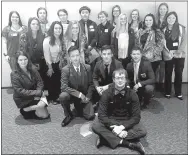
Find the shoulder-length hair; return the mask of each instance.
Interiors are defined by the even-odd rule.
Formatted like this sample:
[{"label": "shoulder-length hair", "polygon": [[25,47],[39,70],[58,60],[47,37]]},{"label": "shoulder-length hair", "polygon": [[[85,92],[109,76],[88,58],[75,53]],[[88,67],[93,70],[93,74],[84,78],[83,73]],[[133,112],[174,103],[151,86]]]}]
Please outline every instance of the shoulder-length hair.
[{"label": "shoulder-length hair", "polygon": [[37,32],[37,36],[36,39],[38,48],[40,46],[41,47],[43,42],[44,36],[42,32],[42,31],[39,19],[35,17],[31,17],[30,19],[29,17],[28,24],[28,30],[27,35],[28,41],[27,39],[28,43],[28,44],[32,44],[33,37],[32,36],[31,23],[34,19],[35,20],[38,22],[39,30]]},{"label": "shoulder-length hair", "polygon": [[47,14],[48,16],[46,8],[42,7],[41,7],[37,9],[37,16],[39,19],[39,15],[38,14],[40,10],[44,10],[46,13],[46,20],[47,18]]},{"label": "shoulder-length hair", "polygon": [[11,26],[12,26],[11,17],[13,13],[17,14],[17,15],[19,18],[19,23],[17,23],[21,26],[22,26],[22,22],[19,14],[17,11],[11,11],[9,14],[9,21],[8,25]]},{"label": "shoulder-length hair", "polygon": [[166,17],[165,21],[167,24],[168,26],[167,18],[171,15],[173,14],[176,18],[176,20],[174,24],[173,25],[172,30],[169,36],[169,38],[172,38],[170,39],[175,40],[179,37],[180,33],[179,24],[178,20],[178,16],[176,12],[174,11],[170,12],[169,12]]},{"label": "shoulder-length hair", "polygon": [[123,16],[125,16],[127,20],[127,22],[125,26],[125,29],[128,34],[128,18],[126,14],[124,13],[123,13],[119,15],[116,27],[115,30],[117,39],[119,36],[120,30],[122,26],[120,22],[120,18]]},{"label": "shoulder-length hair", "polygon": [[22,71],[18,63],[18,60],[19,56],[23,56],[27,57],[28,61],[27,67],[26,67],[29,72],[32,73],[33,73],[32,68],[32,63],[30,59],[28,54],[27,53],[23,51],[20,51],[16,53],[15,60],[15,71],[21,72]]},{"label": "shoulder-length hair", "polygon": [[49,42],[51,46],[54,46],[55,44],[54,28],[54,27],[56,24],[60,25],[60,26],[62,29],[62,31],[59,37],[61,44],[63,41],[63,27],[59,21],[54,21],[51,25],[48,31],[48,35],[50,38],[50,42]]},{"label": "shoulder-length hair", "polygon": [[118,8],[121,15],[121,9],[119,5],[116,5],[112,7],[112,17],[111,24],[115,23],[114,22],[113,10],[116,8]]},{"label": "shoulder-length hair", "polygon": [[147,16],[152,17],[153,21],[153,22],[152,26],[151,26],[154,31],[158,30],[157,29],[157,24],[156,23],[155,16],[152,14],[150,13],[146,15],[143,22],[143,29],[146,29],[145,21],[146,17],[149,17]]},{"label": "shoulder-length hair", "polygon": [[139,11],[138,9],[133,9],[130,14],[129,20],[130,19],[129,23],[132,24],[133,22],[132,17],[132,13],[135,11],[137,11],[138,15],[138,19],[137,22],[139,23],[140,22],[140,18]]}]

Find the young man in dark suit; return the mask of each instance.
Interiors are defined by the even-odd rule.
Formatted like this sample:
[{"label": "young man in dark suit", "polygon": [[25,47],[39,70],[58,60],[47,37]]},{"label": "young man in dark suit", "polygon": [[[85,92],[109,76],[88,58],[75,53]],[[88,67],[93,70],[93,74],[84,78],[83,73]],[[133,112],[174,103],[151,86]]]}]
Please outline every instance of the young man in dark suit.
[{"label": "young man in dark suit", "polygon": [[121,68],[123,68],[121,62],[115,59],[114,59],[112,51],[110,45],[104,45],[101,49],[101,56],[102,60],[98,61],[95,66],[93,74],[93,82],[98,94],[99,94],[97,99],[99,100],[99,95],[101,96],[103,91],[107,89],[108,89],[108,85],[113,82],[112,78],[112,74],[114,70]]},{"label": "young man in dark suit", "polygon": [[139,97],[140,103],[141,105],[142,99],[143,98],[144,98],[144,102],[142,108],[146,108],[149,103],[153,93],[155,80],[155,76],[150,62],[142,58],[141,49],[134,47],[131,53],[132,60],[133,61],[128,64],[126,69],[128,74],[128,77],[130,81],[130,85],[137,93]]},{"label": "young man in dark suit", "polygon": [[124,146],[137,151],[141,154],[145,154],[144,148],[140,142],[135,142],[146,135],[146,130],[140,121],[141,118],[140,113],[140,109],[139,100],[137,94],[131,89],[127,85],[127,72],[123,69],[118,69],[113,72],[112,78],[114,83],[110,84],[108,89],[104,91],[99,102],[99,110],[98,115],[99,121],[95,122],[92,127],[93,131],[99,136],[96,142],[96,147],[98,148],[102,145],[108,144],[113,150],[119,145]]},{"label": "young man in dark suit", "polygon": [[68,52],[70,59],[70,64],[66,65],[61,71],[61,88],[62,92],[60,95],[60,102],[64,110],[65,119],[61,122],[62,127],[63,127],[70,123],[73,118],[73,116],[70,109],[70,104],[73,103],[76,110],[78,116],[82,116],[86,119],[91,121],[94,117],[94,111],[93,106],[91,101],[94,88],[92,80],[91,70],[89,65],[80,63],[80,51],[74,46],[73,46],[69,48]]},{"label": "young man in dark suit", "polygon": [[97,24],[93,21],[89,19],[89,17],[91,10],[89,7],[85,6],[84,6],[79,9],[79,12],[81,16],[81,20],[79,21],[81,28],[82,31],[85,35],[87,39],[85,55],[86,58],[85,59],[87,64],[91,63],[89,59],[90,52],[95,46],[96,48],[96,43],[97,39],[96,41],[97,33]]}]

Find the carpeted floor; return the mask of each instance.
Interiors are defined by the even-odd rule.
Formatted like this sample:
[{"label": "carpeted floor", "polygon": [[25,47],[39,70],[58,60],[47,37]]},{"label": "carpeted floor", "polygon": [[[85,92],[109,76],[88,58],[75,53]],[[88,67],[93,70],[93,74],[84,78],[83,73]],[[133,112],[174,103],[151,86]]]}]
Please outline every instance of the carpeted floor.
[{"label": "carpeted floor", "polygon": [[[20,114],[12,98],[12,94],[8,94],[6,89],[2,89],[2,154],[137,154],[137,152],[119,146],[117,149],[113,150],[105,146],[98,149],[95,148],[95,142],[96,136],[93,132],[91,135],[84,137],[80,134],[80,129],[85,125],[91,125],[92,121],[88,122],[81,118],[77,118],[70,123],[67,127],[62,128],[60,124],[64,117],[62,107],[59,105],[49,105],[48,109],[51,115],[51,119],[45,121],[37,120],[24,120]],[[142,120],[143,124],[146,126],[148,134],[145,138],[140,140],[145,148],[147,154],[187,154],[187,89],[187,85],[183,85],[183,90],[184,100],[181,101],[173,97],[170,100],[163,97],[160,93],[156,93],[155,98],[153,98],[149,108],[141,112]]]}]

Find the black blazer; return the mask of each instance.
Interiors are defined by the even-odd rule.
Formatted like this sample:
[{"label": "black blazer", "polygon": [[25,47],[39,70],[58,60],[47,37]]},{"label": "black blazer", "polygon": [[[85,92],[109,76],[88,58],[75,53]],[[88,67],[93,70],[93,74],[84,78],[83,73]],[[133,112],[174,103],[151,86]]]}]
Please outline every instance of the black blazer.
[{"label": "black blazer", "polygon": [[123,67],[120,61],[117,60],[113,58],[112,61],[111,65],[110,66],[109,79],[110,79],[107,83],[105,80],[105,73],[104,69],[103,60],[98,61],[95,66],[93,74],[93,80],[94,86],[103,86],[105,85],[113,82],[112,78],[112,74],[114,70],[121,68],[123,68]]},{"label": "black blazer", "polygon": [[[155,83],[155,75],[152,68],[151,64],[148,60],[144,60],[142,57],[140,64],[138,72],[138,81],[136,82],[141,82],[139,83],[143,86],[147,85],[151,85]],[[135,85],[134,80],[134,69],[133,62],[130,62],[127,66],[126,71],[127,69],[128,76],[130,83],[131,88]]]},{"label": "black blazer", "polygon": [[26,106],[32,101],[34,100],[34,97],[40,97],[42,96],[42,92],[43,88],[44,87],[43,82],[37,70],[33,69],[33,70],[31,74],[31,79],[22,71],[13,71],[11,74],[11,80],[14,91],[13,98],[18,108],[22,108]]},{"label": "black blazer", "polygon": [[[96,39],[97,36],[97,24],[93,21],[89,19],[88,19],[87,23],[88,31],[88,45],[87,46],[91,45],[89,46],[93,47],[97,47],[96,46],[97,37]],[[82,33],[83,31],[85,35],[85,23],[82,19],[79,21],[81,27]]]},{"label": "black blazer", "polygon": [[[143,23],[144,22],[140,21],[138,26],[138,30],[139,29],[143,27]],[[131,27],[131,23],[128,24],[128,29],[132,28]]]},{"label": "black blazer", "polygon": [[[133,29],[129,29],[128,33],[129,35],[129,40],[128,53],[128,57],[130,57],[131,52],[135,44],[135,37],[134,30]],[[115,32],[111,39],[111,47],[115,58],[118,59],[118,39],[116,37],[116,32]]]},{"label": "black blazer", "polygon": [[[80,93],[78,90],[77,73],[74,68],[72,64],[69,64],[62,68],[61,73],[61,90],[62,92],[66,92],[78,98]],[[85,64],[80,64],[81,80],[81,85],[83,90],[82,93],[87,96],[87,97],[91,99],[92,97],[92,93],[94,89],[92,78],[91,69],[89,65]]]}]

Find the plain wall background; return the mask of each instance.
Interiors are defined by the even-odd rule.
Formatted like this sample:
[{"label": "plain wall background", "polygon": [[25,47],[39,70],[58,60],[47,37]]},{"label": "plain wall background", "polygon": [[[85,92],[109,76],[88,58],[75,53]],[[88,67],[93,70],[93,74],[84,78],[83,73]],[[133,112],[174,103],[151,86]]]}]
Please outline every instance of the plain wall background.
[{"label": "plain wall background", "polygon": [[[15,10],[19,12],[21,17],[22,23],[27,26],[27,24],[29,17],[37,17],[36,13],[38,8],[41,7],[46,7],[46,8],[48,12],[48,19],[51,24],[54,20],[59,20],[57,14],[57,10],[65,8],[68,12],[69,20],[80,20],[80,16],[79,11],[80,7],[85,6],[83,5],[89,6],[91,10],[90,19],[94,21],[98,24],[99,24],[98,17],[98,13],[102,10],[107,12],[109,16],[109,20],[111,20],[111,10],[114,5],[120,5],[122,12],[127,14],[129,18],[129,16],[132,9],[137,9],[141,12],[140,13],[141,20],[143,20],[144,16],[149,13],[154,13],[152,14],[156,15],[158,7],[161,2],[2,2],[2,29],[6,26],[8,25],[9,12],[13,10]],[[179,20],[179,24],[180,23],[185,26],[187,31],[187,3],[185,2],[166,2],[169,6],[169,11],[176,11],[178,15]],[[3,54],[2,56],[2,87],[7,87],[11,86],[10,75],[11,70],[10,69],[9,65],[5,60]],[[183,82],[188,82],[187,75],[187,56],[185,60],[185,65],[183,73]],[[187,54],[187,46],[185,50]]]}]

